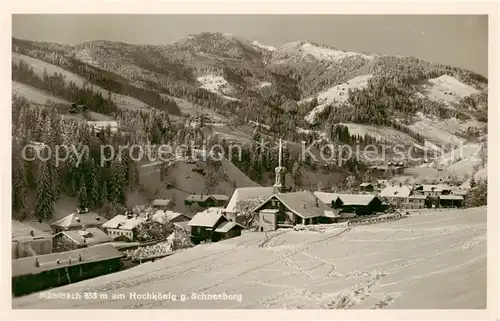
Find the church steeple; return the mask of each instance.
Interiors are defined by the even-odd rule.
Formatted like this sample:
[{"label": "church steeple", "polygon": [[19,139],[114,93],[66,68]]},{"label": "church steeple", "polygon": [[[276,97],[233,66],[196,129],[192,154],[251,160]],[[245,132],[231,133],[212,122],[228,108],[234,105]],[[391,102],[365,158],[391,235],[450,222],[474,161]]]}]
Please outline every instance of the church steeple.
[{"label": "church steeple", "polygon": [[275,169],[275,183],[273,187],[274,187],[274,193],[281,193],[285,191],[285,178],[286,168],[282,166],[282,140],[280,137],[279,142],[279,160],[278,165]]}]

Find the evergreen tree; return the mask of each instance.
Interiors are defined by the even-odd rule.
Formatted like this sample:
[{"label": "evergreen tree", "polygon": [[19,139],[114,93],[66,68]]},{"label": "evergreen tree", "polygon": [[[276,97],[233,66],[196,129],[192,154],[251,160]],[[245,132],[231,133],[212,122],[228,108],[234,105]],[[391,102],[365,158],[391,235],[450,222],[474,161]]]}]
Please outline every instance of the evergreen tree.
[{"label": "evergreen tree", "polygon": [[111,172],[110,182],[109,186],[110,188],[109,190],[110,196],[108,199],[113,202],[113,201],[121,204],[125,204],[125,189],[124,191],[125,184],[125,180],[123,166],[119,160],[115,159],[112,163],[110,168]]},{"label": "evergreen tree", "polygon": [[87,192],[87,187],[84,185],[86,184],[82,184],[78,193],[78,199],[79,207],[82,208],[88,208],[90,207]]},{"label": "evergreen tree", "polygon": [[48,162],[44,161],[39,161],[37,180],[36,197],[36,201],[35,214],[37,218],[43,220],[49,218],[53,215],[53,204],[54,200],[53,193],[53,182],[51,178],[51,175]]},{"label": "evergreen tree", "polygon": [[476,188],[476,182],[473,174],[472,177],[471,176],[469,184],[471,191],[475,186]]}]

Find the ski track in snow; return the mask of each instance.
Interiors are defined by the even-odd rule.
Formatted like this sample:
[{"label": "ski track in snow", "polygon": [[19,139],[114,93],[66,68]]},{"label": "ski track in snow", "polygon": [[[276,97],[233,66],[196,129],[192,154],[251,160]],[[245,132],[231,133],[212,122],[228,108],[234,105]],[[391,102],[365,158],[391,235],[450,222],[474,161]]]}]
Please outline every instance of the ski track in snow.
[{"label": "ski track in snow", "polygon": [[[14,299],[13,308],[172,308],[265,308],[378,309],[396,307],[414,297],[417,307],[426,308],[441,304],[458,308],[485,308],[486,289],[481,286],[486,277],[486,207],[474,209],[438,212],[426,215],[413,215],[404,220],[329,230],[319,233],[287,229],[264,233],[258,232],[245,232],[240,237],[216,243],[200,245],[155,262],[138,266],[132,269],[80,282],[59,288],[55,291],[95,291],[101,293],[124,293],[168,292],[178,295],[196,293],[214,294],[219,293],[243,295],[243,302],[194,300],[179,301],[151,300],[76,301],[66,300],[53,301],[39,300],[38,293]],[[436,294],[430,289],[423,294],[416,292],[415,287],[430,283],[441,291]]]}]

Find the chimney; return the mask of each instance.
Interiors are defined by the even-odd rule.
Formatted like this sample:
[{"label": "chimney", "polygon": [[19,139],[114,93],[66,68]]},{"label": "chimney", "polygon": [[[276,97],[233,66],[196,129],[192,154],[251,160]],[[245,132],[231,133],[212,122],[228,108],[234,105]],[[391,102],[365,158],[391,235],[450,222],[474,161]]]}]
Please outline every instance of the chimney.
[{"label": "chimney", "polygon": [[315,206],[318,207],[319,207],[319,204],[318,199],[315,199]]},{"label": "chimney", "polygon": [[39,267],[40,265],[39,260],[38,262],[38,258],[35,257],[35,267]]},{"label": "chimney", "polygon": [[75,219],[79,224],[81,220],[80,219],[80,218],[76,217]]},{"label": "chimney", "polygon": [[82,261],[83,260],[82,255],[83,254],[79,253],[79,261]]},{"label": "chimney", "polygon": [[402,183],[401,184],[400,182],[399,187],[402,187]]},{"label": "chimney", "polygon": [[68,264],[71,264],[71,257],[69,257],[68,262]]},{"label": "chimney", "polygon": [[306,209],[306,203],[302,203],[303,207],[303,209]]},{"label": "chimney", "polygon": [[60,264],[60,260],[58,258],[56,261],[57,264]]},{"label": "chimney", "polygon": [[97,216],[94,218],[98,221],[100,221],[100,218],[101,217]]},{"label": "chimney", "polygon": [[30,233],[30,236],[34,237],[35,235],[33,230],[30,230],[29,235]]}]

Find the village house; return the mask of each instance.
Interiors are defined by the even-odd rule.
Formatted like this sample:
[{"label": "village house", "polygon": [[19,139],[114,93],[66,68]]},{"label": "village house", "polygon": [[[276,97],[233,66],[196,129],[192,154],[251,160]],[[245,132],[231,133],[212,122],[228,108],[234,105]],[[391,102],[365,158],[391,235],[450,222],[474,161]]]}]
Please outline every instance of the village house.
[{"label": "village house", "polygon": [[250,212],[252,210],[257,206],[270,197],[274,194],[274,187],[244,187],[242,188],[236,188],[234,192],[225,209],[226,216],[232,218],[236,221],[238,220],[238,214]]},{"label": "village house", "polygon": [[451,189],[451,194],[454,195],[461,196],[465,198],[469,191],[467,188],[460,187],[456,187]]},{"label": "village house", "polygon": [[216,227],[215,232],[219,236],[219,240],[222,240],[240,236],[242,231],[244,227],[238,223],[233,221],[225,221],[220,224],[220,225]]},{"label": "village house", "polygon": [[121,259],[124,255],[110,244],[102,244],[102,245],[84,248],[66,252],[54,253],[30,257],[16,259],[12,260],[12,293],[16,296],[27,294],[63,285],[106,274],[120,270],[122,265]]},{"label": "village house", "polygon": [[369,183],[361,183],[359,187],[360,192],[370,193],[374,192],[375,188],[375,186],[373,184]]},{"label": "village house", "polygon": [[215,207],[223,207],[227,205],[229,199],[227,195],[217,194],[213,194],[205,195],[201,194],[199,195],[194,194],[187,197],[184,202],[187,207],[191,205],[196,204],[200,207],[204,208]]},{"label": "village house", "polygon": [[97,244],[104,243],[112,241],[112,238],[108,236],[105,232],[98,228],[92,227],[79,230],[72,230],[64,231],[60,232],[54,236],[53,240],[54,244],[54,252],[59,252],[58,248],[63,251],[72,250],[89,246]]},{"label": "village house", "polygon": [[73,230],[79,230],[83,227],[100,227],[108,221],[101,216],[94,212],[89,212],[88,209],[78,209],[77,212],[72,213],[50,224],[53,230],[54,234],[56,234],[62,231]]},{"label": "village house", "polygon": [[129,241],[136,241],[138,229],[139,226],[146,221],[147,221],[147,217],[141,217],[129,213],[125,215],[117,215],[110,220],[101,226],[106,230],[107,233],[112,239],[121,238],[123,237]]},{"label": "village house", "polygon": [[182,222],[177,222],[173,223],[175,229],[182,232],[187,232],[189,233],[191,229],[190,230],[189,221],[180,221]]},{"label": "village house", "polygon": [[423,185],[416,186],[414,189],[414,193],[418,195],[423,195],[432,198],[436,198],[441,195],[446,195],[450,194],[452,189],[449,185],[443,184],[432,185],[422,184]]},{"label": "village house", "polygon": [[341,210],[341,213],[355,213],[358,215],[369,215],[377,212],[381,212],[385,210],[383,203],[380,198],[375,195],[370,195],[344,194],[339,194],[336,200],[333,204],[333,208]]},{"label": "village house", "polygon": [[439,196],[438,197],[438,207],[447,208],[457,208],[462,207],[464,199],[464,197],[460,195],[441,195]]},{"label": "village house", "polygon": [[173,209],[175,205],[172,199],[156,199],[151,203],[151,207],[158,210],[171,210]]},{"label": "village house", "polygon": [[355,213],[361,215],[365,215],[377,212],[381,212],[386,209],[386,205],[378,196],[371,194],[344,194],[320,192],[313,192],[326,206],[339,210],[342,213]]},{"label": "village house", "polygon": [[324,205],[333,209],[335,201],[338,199],[338,193],[333,193],[316,191],[315,190],[314,194]]},{"label": "village house", "polygon": [[191,217],[186,214],[178,212],[158,210],[153,215],[151,219],[156,222],[163,224],[167,222],[175,223],[189,221],[191,220]]},{"label": "village house", "polygon": [[391,174],[394,175],[403,174],[404,172],[404,167],[401,163],[397,163],[389,162],[388,164],[372,166],[371,165],[370,169],[373,173],[381,175]]},{"label": "village house", "polygon": [[52,252],[52,235],[15,220],[12,220],[12,259],[48,254]]},{"label": "village house", "polygon": [[222,239],[231,237],[240,236],[243,226],[234,221],[230,221],[224,214],[224,209],[221,208],[212,207],[196,214],[188,223],[191,229],[191,239],[193,243],[198,244],[204,241],[209,241],[216,242]]},{"label": "village house", "polygon": [[410,187],[400,184],[398,185],[393,185],[385,187],[378,195],[381,199],[385,201],[392,206],[402,208],[408,205],[408,199],[412,193],[412,189]]},{"label": "village house", "polygon": [[44,222],[40,220],[29,220],[27,221],[23,221],[22,223],[26,225],[30,226],[36,229],[46,233],[51,234],[53,233],[53,230],[49,223]]},{"label": "village house", "polygon": [[411,195],[408,197],[408,201],[406,205],[402,206],[409,209],[420,209],[431,206],[430,205],[428,196],[420,195]]},{"label": "village house", "polygon": [[[332,209],[326,206],[310,191],[301,191],[299,192],[278,193],[273,195],[252,210],[252,212],[259,215],[259,222],[266,220],[271,212],[275,214],[276,218],[274,220],[276,227],[283,226],[292,226],[298,224],[306,225],[330,222]],[[264,232],[264,226],[260,226],[259,230]]]}]

